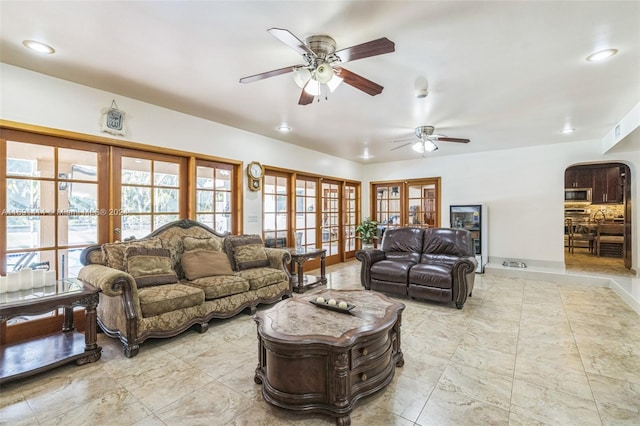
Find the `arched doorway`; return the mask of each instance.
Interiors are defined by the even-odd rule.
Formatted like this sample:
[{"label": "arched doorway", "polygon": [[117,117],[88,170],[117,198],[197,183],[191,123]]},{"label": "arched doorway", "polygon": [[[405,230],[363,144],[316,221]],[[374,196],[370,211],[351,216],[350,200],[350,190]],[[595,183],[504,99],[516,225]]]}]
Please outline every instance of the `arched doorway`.
[{"label": "arched doorway", "polygon": [[631,275],[632,252],[631,235],[631,181],[630,168],[624,163],[591,163],[571,166],[565,170],[565,201],[564,205],[565,219],[565,265],[568,270],[616,274]]}]

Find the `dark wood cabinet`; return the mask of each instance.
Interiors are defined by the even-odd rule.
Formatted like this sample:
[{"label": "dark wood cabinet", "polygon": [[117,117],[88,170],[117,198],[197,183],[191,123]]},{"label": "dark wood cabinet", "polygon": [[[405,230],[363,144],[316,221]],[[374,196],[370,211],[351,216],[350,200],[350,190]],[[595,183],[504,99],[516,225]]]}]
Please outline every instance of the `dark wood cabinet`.
[{"label": "dark wood cabinet", "polygon": [[593,184],[593,174],[591,168],[581,167],[575,167],[565,170],[565,188],[591,188]]},{"label": "dark wood cabinet", "polygon": [[623,199],[620,168],[617,166],[612,166],[608,167],[603,167],[593,168],[592,204],[622,203]]}]

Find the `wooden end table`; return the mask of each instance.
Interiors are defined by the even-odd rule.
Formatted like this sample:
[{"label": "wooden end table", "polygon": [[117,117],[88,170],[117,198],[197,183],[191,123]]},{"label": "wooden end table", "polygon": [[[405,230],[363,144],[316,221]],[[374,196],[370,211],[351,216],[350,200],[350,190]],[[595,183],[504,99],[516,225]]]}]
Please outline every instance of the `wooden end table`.
[{"label": "wooden end table", "polygon": [[[304,292],[306,288],[310,287],[317,284],[327,284],[326,271],[326,266],[325,262],[326,256],[326,249],[306,248],[284,248],[291,254],[292,260],[292,265],[296,265],[294,273],[291,277],[291,285],[293,290],[299,293]],[[305,275],[303,266],[306,261],[319,257],[321,266],[320,271],[320,276]]]},{"label": "wooden end table", "polygon": [[[359,399],[380,391],[388,385],[394,376],[395,368],[404,365],[403,354],[401,350],[401,314],[405,307],[403,303],[397,302],[380,293],[362,290],[352,291],[327,290],[312,296],[299,295],[280,302],[268,309],[257,313],[254,318],[257,324],[258,342],[258,366],[255,372],[254,382],[262,385],[262,395],[269,404],[299,413],[321,413],[335,417],[337,425],[351,425],[350,413]],[[349,313],[335,312],[310,304],[318,296],[346,301],[356,306]]]},{"label": "wooden end table", "polygon": [[[97,289],[78,280],[59,280],[56,285],[0,294],[0,322],[4,323],[15,316],[43,314],[64,307],[64,317],[62,333],[30,339],[13,344],[0,346],[0,384],[32,375],[74,361],[79,365],[100,360],[102,348],[97,345],[96,324],[96,310],[99,298]],[[73,310],[75,306],[85,307],[85,330],[83,334],[74,330]]]}]

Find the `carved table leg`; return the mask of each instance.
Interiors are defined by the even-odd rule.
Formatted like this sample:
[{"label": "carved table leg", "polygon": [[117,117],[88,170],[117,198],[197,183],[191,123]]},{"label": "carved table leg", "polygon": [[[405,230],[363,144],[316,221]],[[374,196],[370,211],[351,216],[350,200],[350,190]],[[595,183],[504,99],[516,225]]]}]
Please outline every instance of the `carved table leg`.
[{"label": "carved table leg", "polygon": [[85,308],[85,332],[84,330],[85,338],[85,351],[95,350],[98,347],[97,342],[96,323],[97,325],[96,312],[96,305],[92,305]]},{"label": "carved table leg", "polygon": [[64,319],[62,331],[65,332],[74,330],[73,312],[73,308],[67,307],[68,308],[64,308]]},{"label": "carved table leg", "polygon": [[321,253],[321,277],[320,275],[321,284],[327,284],[326,271],[326,252]]},{"label": "carved table leg", "polygon": [[298,259],[297,260],[297,274],[298,278],[297,287],[297,292],[302,293],[304,290],[304,276],[303,265],[306,259],[300,258]]}]

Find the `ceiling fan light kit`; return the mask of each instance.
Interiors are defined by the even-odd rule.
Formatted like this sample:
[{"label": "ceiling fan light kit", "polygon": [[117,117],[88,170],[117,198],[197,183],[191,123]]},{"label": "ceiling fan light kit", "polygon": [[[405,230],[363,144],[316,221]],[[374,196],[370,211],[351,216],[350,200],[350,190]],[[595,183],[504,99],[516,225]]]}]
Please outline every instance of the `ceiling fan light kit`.
[{"label": "ceiling fan light kit", "polygon": [[294,81],[302,90],[299,101],[299,105],[307,105],[313,102],[314,98],[320,96],[324,85],[328,90],[324,93],[332,92],[343,82],[372,96],[382,93],[383,87],[359,75],[345,69],[337,65],[350,61],[388,53],[395,51],[395,44],[386,38],[382,38],[336,51],[336,41],[328,35],[315,35],[308,37],[304,43],[287,29],[271,28],[268,32],[301,55],[305,63],[241,78],[239,83],[249,83],[287,73],[292,72]]}]

